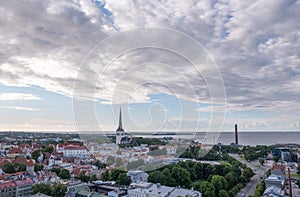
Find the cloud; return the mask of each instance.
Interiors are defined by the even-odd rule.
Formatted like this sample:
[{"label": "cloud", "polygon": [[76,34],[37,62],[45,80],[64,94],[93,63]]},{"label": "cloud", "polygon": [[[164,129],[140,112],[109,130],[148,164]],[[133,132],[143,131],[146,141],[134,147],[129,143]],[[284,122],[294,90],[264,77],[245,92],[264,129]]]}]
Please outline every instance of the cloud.
[{"label": "cloud", "polygon": [[4,106],[0,108],[7,109],[17,110],[30,111],[34,111],[49,110],[47,109],[33,108],[27,107],[13,106]]},{"label": "cloud", "polygon": [[[73,83],[76,78],[79,91],[77,96],[88,97],[92,94],[93,98],[101,103],[142,103],[151,102],[150,95],[162,93],[175,96],[182,99],[210,103],[211,96],[203,77],[194,67],[177,55],[158,49],[144,49],[132,51],[122,55],[104,69],[91,60],[89,67],[83,69],[83,73],[79,73],[81,63],[93,47],[102,40],[116,33],[134,28],[148,26],[159,26],[173,28],[185,33],[193,38],[205,47],[220,69],[225,85],[229,111],[258,110],[264,110],[279,114],[287,120],[294,122],[293,117],[299,114],[300,72],[300,33],[297,18],[300,18],[300,2],[295,0],[277,0],[270,2],[260,0],[243,2],[235,0],[229,2],[204,0],[203,1],[189,0],[182,2],[161,1],[155,0],[150,2],[136,1],[125,1],[107,0],[107,2],[78,0],[63,2],[48,0],[41,2],[37,0],[30,1],[12,1],[0,3],[0,24],[1,28],[0,43],[0,83],[9,86],[38,86],[50,91],[73,97]],[[101,61],[109,54],[101,53],[94,57]],[[183,48],[185,43],[175,42],[177,48]],[[99,70],[103,71],[101,75],[96,75]],[[79,79],[78,74],[85,76]]]},{"label": "cloud", "polygon": [[15,100],[41,100],[41,98],[37,96],[32,94],[20,93],[0,93],[0,101]]}]

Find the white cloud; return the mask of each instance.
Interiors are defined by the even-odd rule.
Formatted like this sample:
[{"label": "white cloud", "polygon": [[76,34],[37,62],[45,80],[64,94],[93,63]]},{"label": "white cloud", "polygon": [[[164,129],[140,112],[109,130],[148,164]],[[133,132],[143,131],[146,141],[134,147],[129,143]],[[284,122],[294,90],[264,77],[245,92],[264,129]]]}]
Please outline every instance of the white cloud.
[{"label": "white cloud", "polygon": [[0,99],[1,101],[12,100],[41,100],[41,98],[37,96],[32,94],[20,93],[0,93]]},{"label": "white cloud", "polygon": [[[73,93],[73,82],[77,77],[82,60],[94,46],[108,36],[113,35],[118,29],[122,31],[145,26],[157,26],[170,27],[186,33],[204,45],[220,68],[225,84],[229,106],[228,111],[258,110],[262,109],[282,115],[288,121],[293,121],[293,116],[299,114],[300,70],[300,33],[297,19],[300,18],[300,2],[293,0],[277,0],[270,2],[264,0],[248,1],[243,2],[235,0],[229,2],[204,0],[203,1],[189,0],[182,2],[162,1],[156,0],[148,2],[138,1],[125,1],[107,0],[105,6],[100,8],[95,5],[95,1],[76,0],[65,2],[50,0],[40,1],[35,0],[27,2],[19,1],[0,2],[0,24],[1,28],[0,43],[0,83],[11,86],[38,86],[50,91],[66,95],[71,97]],[[171,53],[158,50],[145,50],[133,51],[120,57],[108,67],[102,75],[94,77],[95,72],[99,70],[99,64],[92,65],[84,70],[84,77],[79,79],[80,96],[90,96],[94,91],[94,84],[98,84],[94,97],[104,103],[134,102],[139,103],[151,102],[149,94],[165,93],[189,100],[207,102],[211,99],[204,80],[198,72],[179,57]],[[174,42],[179,49],[185,44]],[[107,54],[96,54],[103,60]],[[2,100],[9,95],[1,94]],[[211,109],[203,108],[199,111],[206,111]],[[143,64],[154,61],[160,63]],[[264,125],[259,123],[247,125]]]},{"label": "white cloud", "polygon": [[15,110],[30,111],[36,111],[47,110],[49,109],[34,108],[27,107],[15,106],[4,106],[0,108],[7,109]]}]

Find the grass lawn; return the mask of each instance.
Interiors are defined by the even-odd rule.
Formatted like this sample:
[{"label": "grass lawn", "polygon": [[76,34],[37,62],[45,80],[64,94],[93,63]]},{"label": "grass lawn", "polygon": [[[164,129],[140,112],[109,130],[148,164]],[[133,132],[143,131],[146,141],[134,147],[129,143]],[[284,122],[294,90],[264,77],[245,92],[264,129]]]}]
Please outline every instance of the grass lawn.
[{"label": "grass lawn", "polygon": [[292,174],[291,172],[291,177],[298,178],[300,178],[300,175],[296,174]]}]

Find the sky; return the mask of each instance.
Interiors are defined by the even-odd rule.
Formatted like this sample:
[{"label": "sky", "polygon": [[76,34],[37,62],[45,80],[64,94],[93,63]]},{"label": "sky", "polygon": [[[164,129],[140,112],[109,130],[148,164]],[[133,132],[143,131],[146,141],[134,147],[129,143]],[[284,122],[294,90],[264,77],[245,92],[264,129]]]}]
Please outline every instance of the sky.
[{"label": "sky", "polygon": [[0,2],[0,131],[113,131],[117,128],[119,109],[122,108],[124,130],[135,132],[146,131],[198,131],[217,130],[232,131],[237,123],[241,131],[298,131],[300,126],[300,75],[300,0],[252,0],[248,1],[196,0],[175,1],[159,0],[146,1],[134,0],[128,1],[106,0],[70,0],[66,1],[46,0],[12,0]]}]

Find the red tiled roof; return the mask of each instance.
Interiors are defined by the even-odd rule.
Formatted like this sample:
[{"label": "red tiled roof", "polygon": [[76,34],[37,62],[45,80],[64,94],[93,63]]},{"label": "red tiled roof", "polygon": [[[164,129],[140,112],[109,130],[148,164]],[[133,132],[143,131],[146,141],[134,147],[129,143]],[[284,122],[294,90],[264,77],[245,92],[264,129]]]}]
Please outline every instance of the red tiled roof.
[{"label": "red tiled roof", "polygon": [[21,175],[26,173],[26,171],[21,171],[23,172],[17,172],[9,174],[4,174],[3,176],[7,177],[8,176],[12,176]]},{"label": "red tiled roof", "polygon": [[9,152],[9,154],[21,154],[22,152],[23,151],[19,148],[12,148]]},{"label": "red tiled roof", "polygon": [[27,166],[34,166],[35,163],[34,162],[31,158],[30,160],[27,164]]},{"label": "red tiled roof", "polygon": [[26,185],[30,185],[34,184],[34,183],[33,179],[29,178],[27,178],[23,180],[18,180],[14,181],[15,185],[19,186]]},{"label": "red tiled roof", "polygon": [[17,185],[12,181],[8,181],[6,182],[0,183],[0,188],[2,189],[5,188],[14,187]]},{"label": "red tiled roof", "polygon": [[19,157],[12,161],[13,164],[18,163],[26,165],[27,163],[27,159],[23,157]]}]

